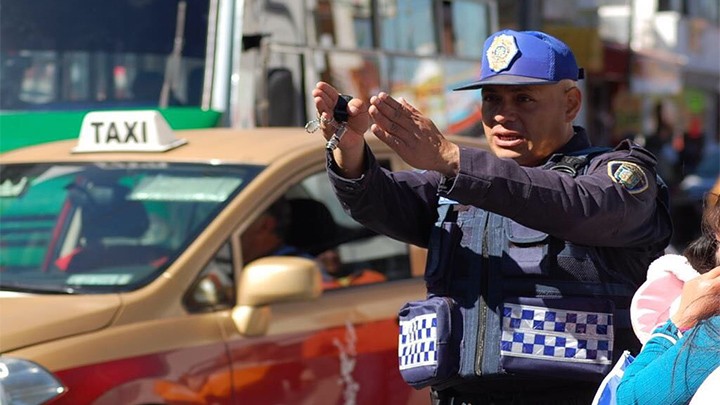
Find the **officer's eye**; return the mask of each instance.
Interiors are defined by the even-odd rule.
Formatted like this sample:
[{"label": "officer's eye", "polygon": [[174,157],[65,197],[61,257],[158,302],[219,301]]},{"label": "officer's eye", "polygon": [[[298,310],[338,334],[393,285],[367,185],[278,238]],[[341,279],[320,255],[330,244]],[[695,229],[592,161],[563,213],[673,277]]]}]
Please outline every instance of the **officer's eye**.
[{"label": "officer's eye", "polygon": [[522,94],[518,94],[520,95],[517,95],[516,99],[518,102],[522,102],[522,103],[534,101],[534,99],[528,95]]},{"label": "officer's eye", "polygon": [[500,98],[498,95],[492,94],[483,94],[482,99],[483,102],[493,103],[494,102],[498,102]]}]

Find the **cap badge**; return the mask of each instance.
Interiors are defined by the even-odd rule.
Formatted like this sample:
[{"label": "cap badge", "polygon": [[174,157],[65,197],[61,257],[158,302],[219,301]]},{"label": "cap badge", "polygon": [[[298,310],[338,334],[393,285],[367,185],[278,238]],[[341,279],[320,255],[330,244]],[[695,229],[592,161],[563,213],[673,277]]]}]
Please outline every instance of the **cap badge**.
[{"label": "cap badge", "polygon": [[648,180],[643,170],[636,164],[630,162],[618,161],[610,161],[608,164],[608,174],[612,180],[620,185],[632,194],[643,192],[648,188]]},{"label": "cap badge", "polygon": [[508,68],[513,60],[518,51],[514,37],[506,34],[501,34],[494,38],[486,53],[489,67],[494,71],[497,72]]}]

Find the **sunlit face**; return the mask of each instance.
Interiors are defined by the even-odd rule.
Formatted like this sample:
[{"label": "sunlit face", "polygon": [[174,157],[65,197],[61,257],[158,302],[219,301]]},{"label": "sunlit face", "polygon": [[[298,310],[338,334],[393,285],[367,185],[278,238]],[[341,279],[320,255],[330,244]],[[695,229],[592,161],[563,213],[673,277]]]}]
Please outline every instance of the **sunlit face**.
[{"label": "sunlit face", "polygon": [[522,166],[536,166],[569,141],[573,134],[572,122],[580,108],[580,92],[570,80],[550,85],[491,85],[482,87],[482,111],[484,132],[491,149],[498,157],[515,159]]}]

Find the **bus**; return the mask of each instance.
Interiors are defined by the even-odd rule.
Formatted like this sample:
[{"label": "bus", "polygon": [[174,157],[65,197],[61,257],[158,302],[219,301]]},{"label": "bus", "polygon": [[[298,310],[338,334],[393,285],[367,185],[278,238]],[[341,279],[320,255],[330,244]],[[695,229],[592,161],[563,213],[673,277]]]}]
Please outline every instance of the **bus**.
[{"label": "bus", "polygon": [[478,76],[484,39],[498,27],[497,2],[493,0],[282,0],[268,1],[216,0],[119,0],[104,2],[92,0],[32,0],[22,1],[0,0],[0,152],[47,141],[75,138],[86,112],[101,110],[158,109],[174,129],[218,127],[247,128],[269,126],[302,126],[315,115],[309,93],[319,79],[331,82],[344,93],[366,99],[381,90],[406,98],[434,120],[441,130],[459,134],[480,134],[479,92],[455,92],[451,89]]}]

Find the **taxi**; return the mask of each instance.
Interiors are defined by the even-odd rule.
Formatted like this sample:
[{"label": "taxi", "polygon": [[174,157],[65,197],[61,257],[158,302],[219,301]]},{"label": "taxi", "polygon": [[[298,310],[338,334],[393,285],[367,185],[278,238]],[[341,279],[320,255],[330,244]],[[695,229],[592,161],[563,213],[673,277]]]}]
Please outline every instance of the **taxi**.
[{"label": "taxi", "polygon": [[[406,302],[424,297],[423,270],[426,251],[368,231],[346,215],[332,193],[325,171],[324,140],[299,128],[172,130],[157,111],[89,112],[77,141],[62,141],[27,147],[0,155],[0,404],[160,404],[427,404],[429,392],[410,388],[398,373],[397,341],[397,310]],[[264,211],[279,198],[289,201],[288,243],[308,252],[308,256],[267,256],[245,263],[241,237]],[[334,251],[346,276],[351,269],[369,268],[383,276],[368,283],[339,282],[335,288],[323,288],[321,264],[311,256]],[[371,135],[366,138],[381,163],[391,170],[408,168],[391,150]],[[470,146],[485,147],[480,139],[451,137],[454,141]]]}]

